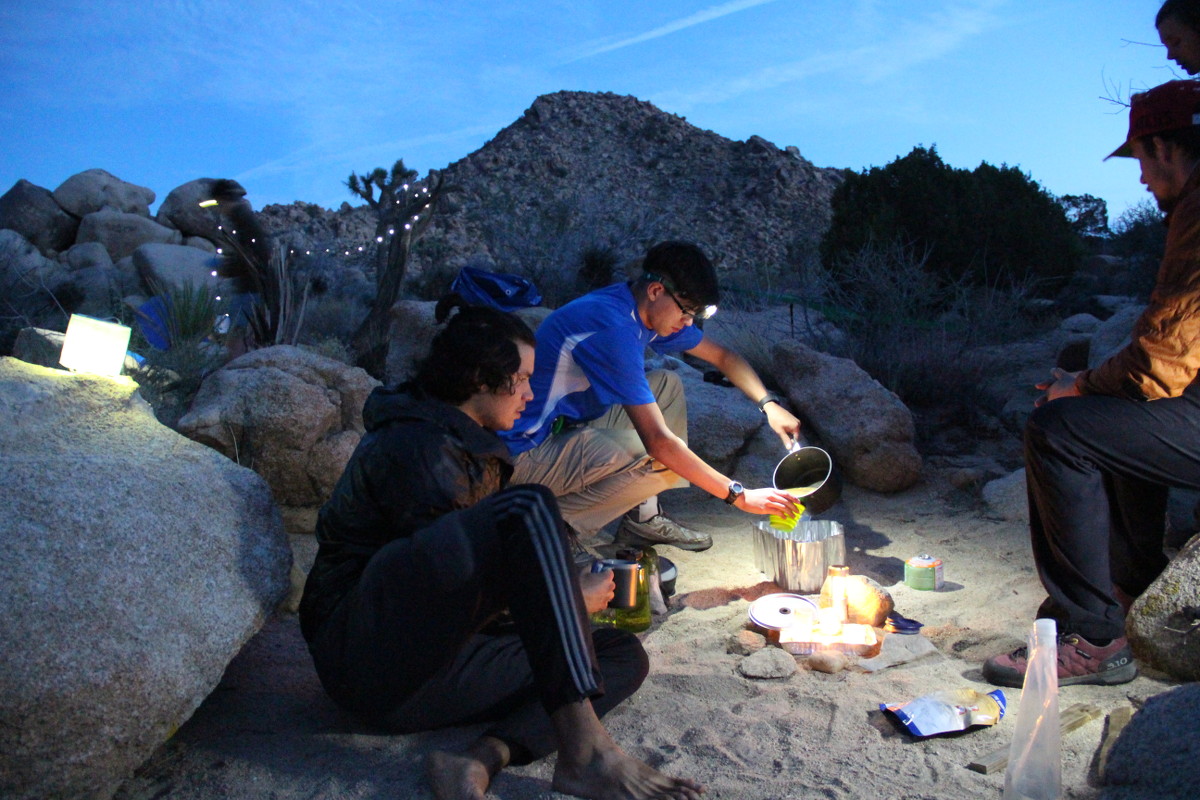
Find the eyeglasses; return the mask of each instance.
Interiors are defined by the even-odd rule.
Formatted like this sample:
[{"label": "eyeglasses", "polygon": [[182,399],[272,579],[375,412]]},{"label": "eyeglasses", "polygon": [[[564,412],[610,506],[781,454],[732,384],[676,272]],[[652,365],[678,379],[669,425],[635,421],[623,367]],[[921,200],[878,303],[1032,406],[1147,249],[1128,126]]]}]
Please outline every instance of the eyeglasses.
[{"label": "eyeglasses", "polygon": [[646,280],[659,282],[678,308],[684,317],[695,320],[705,320],[713,316],[717,310],[717,305],[710,305],[690,310],[681,303],[674,289],[666,279],[656,274],[647,272],[643,276]]},{"label": "eyeglasses", "polygon": [[690,311],[683,306],[679,301],[676,295],[664,286],[664,289],[677,306],[684,317],[694,319],[699,318],[704,319],[704,309],[694,310]]}]

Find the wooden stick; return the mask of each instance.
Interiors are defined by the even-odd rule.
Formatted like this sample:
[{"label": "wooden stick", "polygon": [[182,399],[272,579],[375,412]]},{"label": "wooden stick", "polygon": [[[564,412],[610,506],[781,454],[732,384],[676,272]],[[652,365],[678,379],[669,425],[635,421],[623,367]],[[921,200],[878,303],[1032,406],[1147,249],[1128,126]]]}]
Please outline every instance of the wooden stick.
[{"label": "wooden stick", "polygon": [[[1066,734],[1079,728],[1088,722],[1101,716],[1101,710],[1093,705],[1080,703],[1071,706],[1060,713],[1060,726],[1061,734]],[[968,764],[968,769],[985,774],[990,774],[1004,769],[1007,765],[1012,744],[991,751],[981,758]]]},{"label": "wooden stick", "polygon": [[1102,738],[1098,756],[1098,762],[1097,769],[1099,778],[1103,781],[1110,751],[1118,736],[1131,719],[1135,710],[1130,706],[1121,706],[1114,710],[1108,715],[1107,726]]}]

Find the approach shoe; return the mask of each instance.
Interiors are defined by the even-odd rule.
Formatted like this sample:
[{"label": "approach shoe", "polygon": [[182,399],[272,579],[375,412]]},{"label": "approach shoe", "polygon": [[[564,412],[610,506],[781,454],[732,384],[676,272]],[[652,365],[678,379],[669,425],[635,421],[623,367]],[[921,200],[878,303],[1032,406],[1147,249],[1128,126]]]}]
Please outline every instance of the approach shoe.
[{"label": "approach shoe", "polygon": [[[1127,683],[1137,676],[1138,670],[1126,637],[1121,637],[1104,646],[1096,646],[1077,634],[1065,634],[1058,637],[1058,682],[1059,686],[1080,684],[1111,685]],[[993,657],[985,661],[982,670],[984,678],[994,685],[1019,688],[1023,686],[1028,665],[1027,647],[1020,647],[1010,653]]]},{"label": "approach shoe", "polygon": [[685,527],[660,513],[645,522],[638,522],[627,515],[622,519],[614,538],[614,543],[620,545],[630,545],[638,547],[667,545],[690,551],[703,551],[708,549],[714,544],[710,535]]}]

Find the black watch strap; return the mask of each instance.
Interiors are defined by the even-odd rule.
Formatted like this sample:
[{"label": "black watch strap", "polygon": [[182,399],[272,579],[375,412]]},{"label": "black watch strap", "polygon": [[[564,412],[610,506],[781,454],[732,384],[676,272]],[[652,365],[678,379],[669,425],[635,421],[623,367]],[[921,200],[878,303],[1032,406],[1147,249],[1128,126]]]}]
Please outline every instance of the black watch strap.
[{"label": "black watch strap", "polygon": [[765,413],[765,406],[769,403],[773,402],[782,405],[782,400],[778,395],[773,392],[768,392],[763,398],[758,401],[757,406],[761,412]]},{"label": "black watch strap", "polygon": [[728,488],[728,493],[724,501],[726,504],[733,505],[736,503],[737,498],[741,497],[744,493],[744,487],[739,481],[731,481]]}]

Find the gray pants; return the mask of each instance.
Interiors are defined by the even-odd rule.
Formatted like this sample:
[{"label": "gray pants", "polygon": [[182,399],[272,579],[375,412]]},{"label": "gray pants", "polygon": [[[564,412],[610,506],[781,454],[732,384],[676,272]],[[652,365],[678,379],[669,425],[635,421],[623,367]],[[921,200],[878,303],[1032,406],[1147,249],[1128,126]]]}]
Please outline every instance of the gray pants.
[{"label": "gray pants", "polygon": [[[601,418],[549,437],[538,446],[517,456],[512,483],[537,483],[548,487],[556,496],[564,519],[585,539],[595,536],[605,525],[641,503],[667,489],[683,487],[689,484],[649,457],[623,406],[615,405]],[[687,443],[687,407],[682,384],[675,372],[656,370],[646,374],[649,384],[669,429]]]}]

